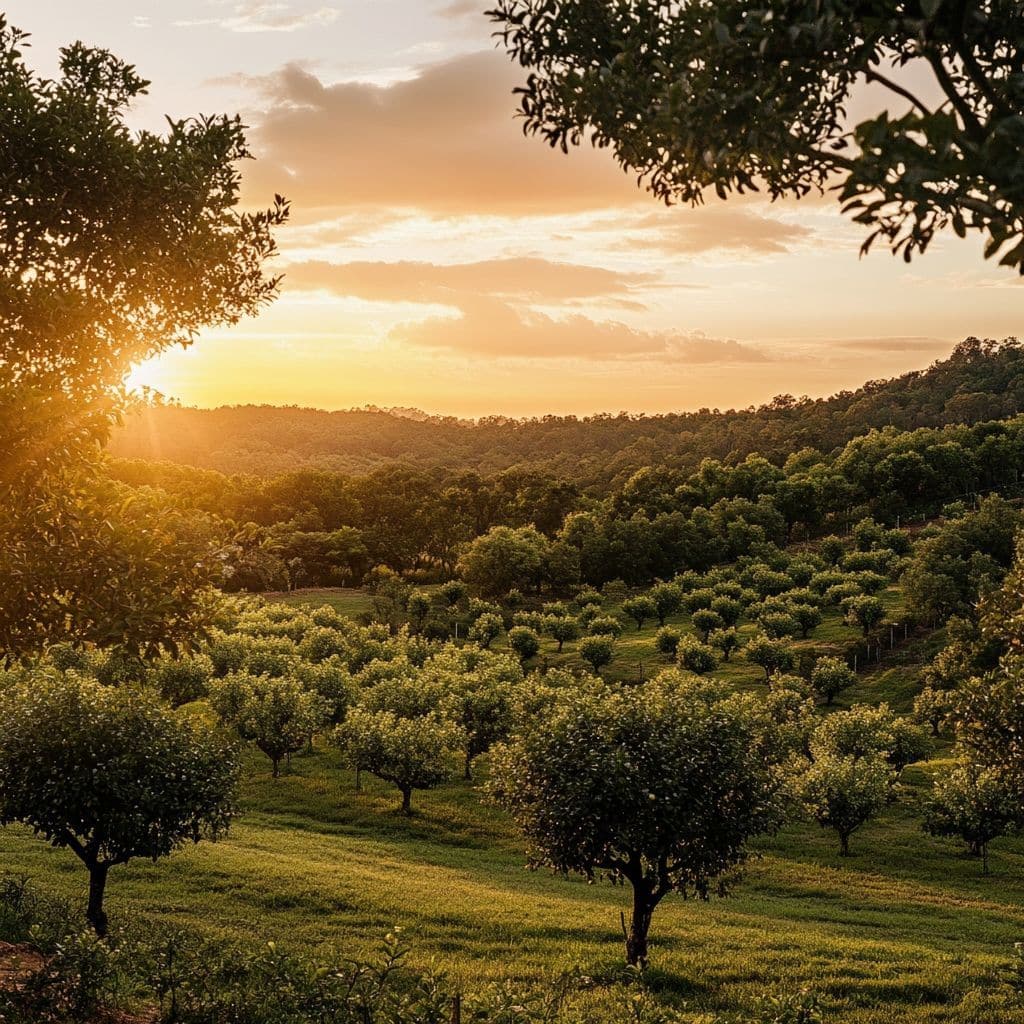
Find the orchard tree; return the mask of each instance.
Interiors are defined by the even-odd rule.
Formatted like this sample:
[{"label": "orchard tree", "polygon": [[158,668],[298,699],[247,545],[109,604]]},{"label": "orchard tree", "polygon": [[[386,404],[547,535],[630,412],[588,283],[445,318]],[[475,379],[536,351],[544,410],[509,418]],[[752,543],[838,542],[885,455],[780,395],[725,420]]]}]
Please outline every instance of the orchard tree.
[{"label": "orchard tree", "polygon": [[682,634],[679,630],[672,627],[665,626],[658,629],[655,638],[655,642],[657,650],[666,657],[674,661],[682,638]]},{"label": "orchard tree", "polygon": [[641,967],[648,961],[648,934],[654,910],[670,891],[706,899],[713,891],[724,891],[726,874],[747,859],[746,841],[780,824],[778,775],[761,754],[763,719],[749,705],[706,681],[669,670],[652,682],[614,692],[577,692],[547,705],[547,713],[531,717],[507,747],[494,750],[490,792],[513,816],[527,837],[531,866],[547,865],[561,872],[577,872],[591,879],[601,874],[632,886],[633,904],[626,936],[626,960]]},{"label": "orchard tree", "polygon": [[789,606],[788,613],[797,623],[801,637],[805,639],[809,637],[810,633],[822,623],[822,613],[816,606],[802,603]]},{"label": "orchard tree", "polygon": [[739,636],[735,627],[731,626],[727,628],[714,630],[708,638],[710,645],[721,652],[723,661],[728,662],[732,653],[739,647]]},{"label": "orchard tree", "polygon": [[335,732],[334,741],[342,750],[350,766],[359,771],[367,771],[396,786],[402,795],[401,809],[403,814],[411,815],[411,796],[413,791],[433,788],[454,777],[457,752],[464,748],[465,739],[460,729],[446,717],[434,714],[418,718],[404,718],[387,711],[372,712],[358,707],[352,710]]},{"label": "orchard tree", "polygon": [[824,828],[834,829],[839,837],[841,856],[849,856],[849,840],[853,833],[880,811],[889,802],[895,779],[894,772],[880,756],[874,755],[858,758],[847,756],[829,756],[816,759],[804,772],[798,782],[798,795],[807,813]]},{"label": "orchard tree", "polygon": [[699,675],[703,675],[713,671],[717,666],[717,659],[712,648],[692,637],[683,637],[678,646],[677,653],[677,661],[682,668]]},{"label": "orchard tree", "polygon": [[571,642],[579,638],[580,630],[577,620],[568,616],[549,615],[545,617],[545,630],[557,643],[557,650],[561,654],[565,642]]},{"label": "orchard tree", "polygon": [[235,675],[213,682],[209,702],[222,722],[235,728],[243,739],[253,742],[271,761],[273,779],[279,778],[281,762],[304,747],[315,733],[325,725],[330,716],[330,706],[320,695],[307,689],[296,679],[281,677]]},{"label": "orchard tree", "polygon": [[210,589],[223,573],[215,542],[197,535],[187,515],[140,494],[128,503],[88,479],[112,426],[131,403],[124,382],[133,365],[176,346],[188,346],[202,330],[254,314],[276,295],[279,281],[262,270],[275,251],[273,230],[287,218],[287,205],[279,196],[272,209],[255,213],[240,212],[238,163],[249,155],[240,119],[210,116],[168,121],[165,133],[135,132],[126,123],[130,107],[148,88],[136,70],[106,51],[75,44],[61,50],[55,78],[37,76],[24,61],[27,38],[0,14],[0,224],[0,551],[0,651],[20,656],[35,653],[55,636],[151,654],[188,645],[211,624]]},{"label": "orchard tree", "polygon": [[622,603],[622,611],[636,622],[637,631],[641,630],[645,621],[657,615],[657,608],[652,598],[647,595],[640,595],[628,599]]},{"label": "orchard tree", "polygon": [[691,619],[693,625],[700,635],[702,642],[706,644],[711,633],[716,630],[724,628],[726,622],[718,613],[711,609],[698,609],[692,614]]},{"label": "orchard tree", "polygon": [[[846,213],[865,229],[864,251],[878,240],[908,261],[945,229],[982,235],[986,255],[1015,268],[1024,264],[1024,161],[1024,97],[1017,79],[1024,15],[1019,3],[999,3],[885,0],[860,6],[829,0],[768,1],[756,8],[741,0],[670,4],[649,0],[619,4],[596,0],[497,0],[492,16],[512,58],[529,72],[519,92],[525,130],[564,150],[584,142],[611,149],[619,163],[660,199],[700,204],[712,189],[719,198],[763,189],[773,200],[833,190]],[[876,89],[862,96],[874,106],[855,121],[849,116],[865,82]]]},{"label": "orchard tree", "polygon": [[764,670],[766,682],[777,672],[790,670],[793,666],[794,660],[792,652],[788,646],[780,640],[771,638],[763,633],[753,636],[743,649],[743,656],[751,663],[759,666]]},{"label": "orchard tree", "polygon": [[469,629],[468,638],[477,643],[484,649],[488,649],[493,641],[499,636],[503,628],[503,622],[501,616],[495,613],[488,612],[479,616]]},{"label": "orchard tree", "polygon": [[683,597],[681,589],[674,583],[659,583],[649,591],[649,596],[654,603],[659,626],[664,626],[666,618],[677,613],[681,609]]},{"label": "orchard tree", "polygon": [[51,675],[36,672],[0,694],[0,822],[20,822],[53,845],[72,850],[89,872],[88,920],[100,937],[107,933],[104,897],[109,870],[134,858],[160,859],[188,842],[219,838],[227,829],[234,814],[239,765],[234,745],[221,734],[170,709],[143,691],[109,687],[75,674]]},{"label": "orchard tree", "polygon": [[885,606],[878,598],[870,596],[851,597],[843,603],[847,621],[860,627],[865,637],[877,626],[882,622],[885,616]]},{"label": "orchard tree", "polygon": [[447,695],[442,700],[440,708],[443,715],[458,726],[464,739],[464,766],[463,777],[467,780],[471,779],[474,760],[491,749],[493,745],[506,739],[511,731],[513,714],[513,685],[492,673],[479,671],[463,673],[451,679]]},{"label": "orchard tree", "polygon": [[950,694],[946,691],[937,689],[926,685],[915,698],[913,706],[913,714],[915,721],[929,726],[933,737],[939,737],[942,726],[951,713],[953,705]]},{"label": "orchard tree", "polygon": [[537,654],[540,648],[540,640],[535,630],[525,626],[515,626],[508,632],[508,640],[509,646],[516,654],[523,664]]},{"label": "orchard tree", "polygon": [[982,858],[984,874],[989,874],[988,855],[989,842],[1020,826],[1022,817],[1019,798],[1007,784],[1005,776],[999,771],[982,768],[969,762],[963,762],[951,772],[936,778],[931,799],[926,806],[924,827],[931,835],[961,838],[967,845],[971,854]]},{"label": "orchard tree", "polygon": [[614,642],[612,638],[606,635],[595,635],[585,637],[579,642],[578,652],[580,656],[591,668],[595,674],[599,674],[601,668],[607,665],[612,661],[614,652]]},{"label": "orchard tree", "polygon": [[843,659],[829,656],[822,656],[816,661],[812,670],[810,682],[815,692],[824,700],[827,705],[832,705],[837,695],[856,684],[857,679],[856,675]]}]

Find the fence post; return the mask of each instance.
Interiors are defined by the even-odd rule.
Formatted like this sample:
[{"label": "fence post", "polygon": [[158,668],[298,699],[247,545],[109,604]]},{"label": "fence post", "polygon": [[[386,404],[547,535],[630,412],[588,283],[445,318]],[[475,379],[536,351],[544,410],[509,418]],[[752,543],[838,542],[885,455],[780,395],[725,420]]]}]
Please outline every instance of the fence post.
[{"label": "fence post", "polygon": [[451,1024],[461,1024],[462,1019],[461,1008],[461,994],[458,993],[454,995],[452,1003]]}]

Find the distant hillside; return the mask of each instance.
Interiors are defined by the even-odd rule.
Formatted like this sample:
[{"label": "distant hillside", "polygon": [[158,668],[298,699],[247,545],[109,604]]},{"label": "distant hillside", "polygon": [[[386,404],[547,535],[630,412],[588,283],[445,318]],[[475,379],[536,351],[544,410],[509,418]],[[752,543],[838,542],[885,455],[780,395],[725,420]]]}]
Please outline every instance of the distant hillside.
[{"label": "distant hillside", "polygon": [[129,420],[111,441],[112,454],[126,458],[163,460],[235,473],[271,476],[309,466],[359,475],[390,462],[491,473],[514,467],[537,469],[584,485],[613,483],[644,465],[665,464],[684,469],[695,467],[703,457],[725,458],[757,451],[776,462],[807,446],[827,452],[871,428],[892,425],[903,429],[997,419],[1024,411],[1024,347],[1014,339],[998,342],[967,339],[946,360],[890,380],[869,382],[859,389],[816,400],[781,396],[762,407],[730,411],[708,410],[660,415],[549,416],[523,420],[494,417],[475,422],[417,414],[410,410],[383,411],[372,409],[332,412],[294,407],[236,406],[205,410],[176,407],[153,408]]}]

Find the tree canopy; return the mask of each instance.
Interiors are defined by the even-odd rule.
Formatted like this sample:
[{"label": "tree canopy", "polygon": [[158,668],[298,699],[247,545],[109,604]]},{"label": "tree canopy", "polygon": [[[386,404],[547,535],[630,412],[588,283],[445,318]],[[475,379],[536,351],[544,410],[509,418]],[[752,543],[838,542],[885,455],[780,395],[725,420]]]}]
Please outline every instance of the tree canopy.
[{"label": "tree canopy", "polygon": [[[845,211],[866,228],[865,251],[878,239],[909,261],[948,226],[962,236],[972,229],[984,235],[986,256],[1001,254],[1001,263],[1024,268],[1024,118],[1024,85],[1020,71],[1024,12],[1014,0],[888,0],[854,4],[841,0],[773,0],[755,5],[739,0],[668,4],[654,0],[498,0],[491,15],[512,58],[530,72],[519,92],[525,130],[564,150],[588,140],[607,148],[659,198],[699,204],[709,189],[721,197],[764,189],[773,199],[835,189]],[[875,106],[861,121],[853,122],[849,114],[853,97]]]}]

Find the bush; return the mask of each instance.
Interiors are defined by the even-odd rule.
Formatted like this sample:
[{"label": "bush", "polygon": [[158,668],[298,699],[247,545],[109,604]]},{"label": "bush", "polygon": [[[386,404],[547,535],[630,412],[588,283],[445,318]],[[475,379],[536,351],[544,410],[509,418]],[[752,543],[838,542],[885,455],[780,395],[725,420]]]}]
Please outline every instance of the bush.
[{"label": "bush", "polygon": [[658,651],[669,659],[674,660],[682,635],[678,629],[666,626],[658,629],[655,638],[655,644]]},{"label": "bush", "polygon": [[536,655],[540,648],[540,640],[538,634],[532,629],[525,626],[515,626],[508,632],[508,642],[510,647],[516,654],[521,662],[525,662]]}]

